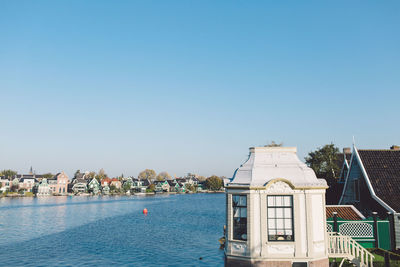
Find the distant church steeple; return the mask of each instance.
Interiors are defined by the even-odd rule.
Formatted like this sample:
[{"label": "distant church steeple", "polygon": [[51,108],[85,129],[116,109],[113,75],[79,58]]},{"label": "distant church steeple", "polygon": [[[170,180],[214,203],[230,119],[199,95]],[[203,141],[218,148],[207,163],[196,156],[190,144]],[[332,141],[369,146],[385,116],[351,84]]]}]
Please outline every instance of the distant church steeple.
[{"label": "distant church steeple", "polygon": [[29,174],[32,175],[33,175],[33,169],[31,165]]}]

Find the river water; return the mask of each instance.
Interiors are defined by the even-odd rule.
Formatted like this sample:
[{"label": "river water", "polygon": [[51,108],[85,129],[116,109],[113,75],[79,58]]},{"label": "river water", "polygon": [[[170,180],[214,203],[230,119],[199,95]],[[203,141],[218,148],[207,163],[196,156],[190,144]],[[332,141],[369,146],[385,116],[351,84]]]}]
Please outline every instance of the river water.
[{"label": "river water", "polygon": [[[218,239],[223,235],[223,226],[225,222],[225,194],[186,194],[176,195],[97,197],[63,197],[0,199],[0,266],[164,266],[224,266],[223,251],[219,249]],[[145,207],[149,213],[145,216],[142,212]]]}]

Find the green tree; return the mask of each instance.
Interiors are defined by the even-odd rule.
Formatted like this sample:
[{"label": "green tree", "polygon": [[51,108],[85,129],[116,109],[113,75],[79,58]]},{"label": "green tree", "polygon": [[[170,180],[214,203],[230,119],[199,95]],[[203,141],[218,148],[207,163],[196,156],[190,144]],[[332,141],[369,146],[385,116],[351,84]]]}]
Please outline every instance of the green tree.
[{"label": "green tree", "polygon": [[110,185],[110,192],[115,192],[116,188],[116,186],[114,185]]},{"label": "green tree", "polygon": [[339,149],[332,143],[324,146],[314,151],[309,153],[307,157],[305,157],[306,164],[313,169],[317,177],[326,179],[329,186],[331,186],[335,183],[336,179],[340,174],[341,166],[339,166]]},{"label": "green tree", "polygon": [[171,176],[167,173],[169,172],[164,172],[166,171],[159,173],[156,178],[158,181],[162,181],[164,180],[171,179]]},{"label": "green tree", "polygon": [[131,183],[126,182],[126,183],[123,184],[123,188],[125,192],[128,192],[131,188]]},{"label": "green tree", "polygon": [[206,179],[205,184],[206,188],[210,190],[215,191],[220,190],[223,186],[223,180],[217,176],[214,175]]},{"label": "green tree", "polygon": [[186,187],[187,190],[192,192],[196,192],[197,191],[197,187],[196,186],[192,184],[188,184]]},{"label": "green tree", "polygon": [[151,184],[147,187],[146,192],[154,192],[155,188],[155,185],[153,184]]},{"label": "green tree", "polygon": [[51,173],[45,173],[47,174],[43,174],[43,178],[49,179],[53,177],[54,175]]},{"label": "green tree", "polygon": [[98,173],[95,177],[99,182],[103,179],[104,179],[108,176],[107,175],[104,170],[105,169],[101,168]]},{"label": "green tree", "polygon": [[154,170],[150,169],[145,169],[145,170],[139,173],[138,178],[141,179],[150,179],[148,180],[153,181],[156,177],[156,172]]},{"label": "green tree", "polygon": [[10,169],[6,170],[4,170],[0,172],[0,176],[6,176],[4,177],[8,179],[11,178],[16,175],[17,175],[17,172]]},{"label": "green tree", "polygon": [[93,171],[89,172],[86,176],[87,178],[92,179],[96,177],[96,173]]},{"label": "green tree", "polygon": [[197,178],[198,180],[202,182],[206,180],[206,177],[198,175]]}]

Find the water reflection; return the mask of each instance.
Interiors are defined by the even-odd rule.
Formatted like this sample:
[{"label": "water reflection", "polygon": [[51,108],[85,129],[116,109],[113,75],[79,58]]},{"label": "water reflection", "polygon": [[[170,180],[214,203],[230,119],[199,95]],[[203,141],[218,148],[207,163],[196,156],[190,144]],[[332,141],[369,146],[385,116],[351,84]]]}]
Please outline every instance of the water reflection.
[{"label": "water reflection", "polygon": [[[0,257],[2,266],[108,266],[112,265],[125,266],[220,266],[224,264],[223,251],[219,250],[218,240],[221,236],[225,218],[225,199],[223,194],[197,194],[195,195],[176,195],[148,197],[72,197],[0,199]],[[150,211],[145,217],[141,211],[146,207]]]}]

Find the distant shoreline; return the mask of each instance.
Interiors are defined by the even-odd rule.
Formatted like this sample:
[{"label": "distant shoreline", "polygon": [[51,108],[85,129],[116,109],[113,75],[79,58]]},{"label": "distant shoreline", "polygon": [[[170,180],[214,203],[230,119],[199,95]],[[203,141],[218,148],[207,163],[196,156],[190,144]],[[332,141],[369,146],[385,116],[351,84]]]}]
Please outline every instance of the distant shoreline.
[{"label": "distant shoreline", "polygon": [[151,192],[143,193],[121,194],[92,194],[88,193],[72,194],[74,193],[67,194],[61,195],[63,194],[58,194],[43,196],[37,196],[33,194],[32,195],[28,195],[8,192],[7,194],[0,194],[0,198],[32,198],[36,197],[38,198],[59,197],[97,197],[102,196],[100,197],[107,196],[145,196],[166,195],[174,195],[195,194],[206,194],[225,193],[225,191],[221,190],[217,191],[211,191],[193,192],[189,193],[173,192]]}]

